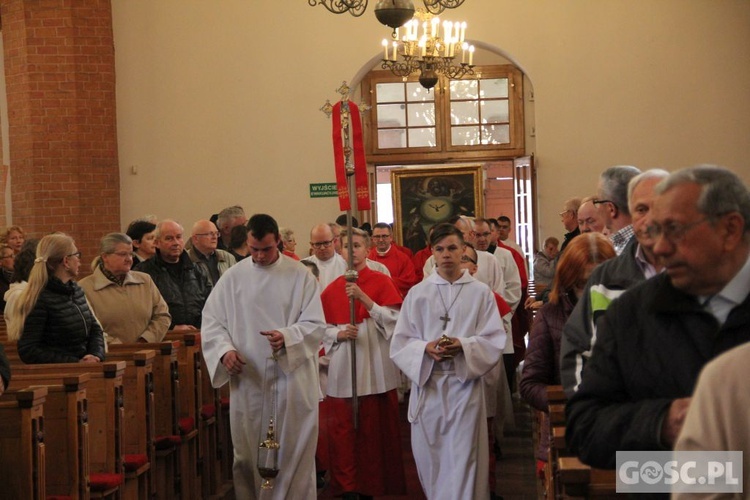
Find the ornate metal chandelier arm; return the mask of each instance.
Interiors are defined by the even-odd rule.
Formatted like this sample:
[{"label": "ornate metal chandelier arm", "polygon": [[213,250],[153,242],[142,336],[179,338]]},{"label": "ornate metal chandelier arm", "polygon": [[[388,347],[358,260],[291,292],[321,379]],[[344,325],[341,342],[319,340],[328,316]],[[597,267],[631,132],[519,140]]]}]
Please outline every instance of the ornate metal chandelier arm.
[{"label": "ornate metal chandelier arm", "polygon": [[463,4],[465,0],[423,0],[427,11],[431,13],[436,15],[441,13],[447,8],[451,9],[456,8]]},{"label": "ornate metal chandelier arm", "polygon": [[392,71],[395,76],[405,77],[416,71],[420,68],[419,62],[410,58],[402,61],[383,60],[382,69],[387,69]]},{"label": "ornate metal chandelier arm", "polygon": [[308,4],[311,6],[322,5],[330,12],[337,14],[341,14],[346,12],[350,13],[353,17],[361,17],[366,10],[368,5],[368,0],[308,0]]},{"label": "ornate metal chandelier arm", "polygon": [[462,62],[459,66],[454,65],[446,64],[441,67],[441,71],[445,74],[451,79],[459,79],[466,75],[473,75],[475,74],[473,66]]}]

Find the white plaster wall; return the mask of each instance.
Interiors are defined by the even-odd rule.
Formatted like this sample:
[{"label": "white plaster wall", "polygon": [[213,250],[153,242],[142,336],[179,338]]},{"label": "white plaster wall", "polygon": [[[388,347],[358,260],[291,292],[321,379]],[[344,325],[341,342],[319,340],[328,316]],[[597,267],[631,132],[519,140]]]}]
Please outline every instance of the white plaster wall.
[{"label": "white plaster wall", "polygon": [[[315,222],[333,219],[339,213],[336,199],[308,199],[308,183],[334,181],[329,121],[318,109],[327,99],[336,100],[336,86],[363,73],[380,57],[380,42],[389,32],[373,18],[374,0],[363,17],[337,16],[299,0],[112,0],[116,51],[118,134],[122,188],[122,224],[146,213],[178,219],[188,226],[228,205],[239,203],[250,213],[265,211],[297,231],[300,242]],[[600,170],[619,163],[673,169],[700,162],[720,163],[737,171],[750,182],[750,2],[743,0],[467,0],[463,6],[442,16],[469,22],[469,38],[508,56],[524,70],[533,85],[536,138],[529,152],[537,156],[541,236],[562,234],[557,214],[564,198],[592,193]]]}]

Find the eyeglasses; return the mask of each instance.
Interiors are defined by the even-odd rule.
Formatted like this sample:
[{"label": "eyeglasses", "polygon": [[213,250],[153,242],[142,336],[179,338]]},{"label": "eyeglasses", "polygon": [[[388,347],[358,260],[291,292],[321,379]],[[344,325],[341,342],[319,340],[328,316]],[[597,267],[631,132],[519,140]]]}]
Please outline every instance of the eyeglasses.
[{"label": "eyeglasses", "polygon": [[478,263],[475,260],[465,255],[464,254],[461,258],[461,262],[467,263],[470,262],[476,265]]},{"label": "eyeglasses", "polygon": [[333,243],[333,240],[326,240],[328,241],[315,242],[311,242],[311,246],[312,246],[317,249],[330,247],[329,246]]},{"label": "eyeglasses", "polygon": [[198,233],[194,236],[204,237],[208,236],[209,237],[214,237],[219,238],[217,237],[221,234],[218,232],[208,232],[206,233]]},{"label": "eyeglasses", "polygon": [[645,231],[649,238],[655,239],[663,236],[668,241],[673,244],[679,243],[685,236],[687,232],[710,219],[707,217],[688,224],[669,223],[665,225],[655,224],[648,226]]},{"label": "eyeglasses", "polygon": [[80,259],[82,255],[80,251],[77,252],[65,255],[67,256],[65,257],[76,257]]},{"label": "eyeglasses", "polygon": [[559,213],[560,218],[561,217],[563,217],[568,214],[573,212],[573,210],[566,210]]},{"label": "eyeglasses", "polygon": [[391,235],[374,235],[373,234],[372,239],[386,239],[391,238]]},{"label": "eyeglasses", "polygon": [[480,233],[476,233],[476,236],[479,237],[487,238],[488,237],[491,235],[491,232],[482,232]]},{"label": "eyeglasses", "polygon": [[592,204],[596,205],[606,203],[610,203],[616,207],[617,207],[617,204],[610,200],[594,200],[593,199]]},{"label": "eyeglasses", "polygon": [[126,252],[123,251],[119,252],[112,252],[111,255],[115,255],[122,258],[126,258],[128,257],[132,258],[134,257],[134,253],[132,252]]}]

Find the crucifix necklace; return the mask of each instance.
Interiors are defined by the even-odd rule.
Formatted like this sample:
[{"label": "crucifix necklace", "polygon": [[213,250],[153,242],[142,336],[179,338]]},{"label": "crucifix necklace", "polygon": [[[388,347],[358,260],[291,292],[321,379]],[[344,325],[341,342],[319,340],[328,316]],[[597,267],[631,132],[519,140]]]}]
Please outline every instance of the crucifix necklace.
[{"label": "crucifix necklace", "polygon": [[460,294],[463,289],[464,284],[460,284],[459,290],[451,303],[449,307],[447,307],[440,291],[440,286],[437,287],[440,299],[442,304],[445,311],[445,315],[438,318],[443,321],[442,331],[445,331],[448,323],[451,319],[449,315],[450,310],[451,310]]}]

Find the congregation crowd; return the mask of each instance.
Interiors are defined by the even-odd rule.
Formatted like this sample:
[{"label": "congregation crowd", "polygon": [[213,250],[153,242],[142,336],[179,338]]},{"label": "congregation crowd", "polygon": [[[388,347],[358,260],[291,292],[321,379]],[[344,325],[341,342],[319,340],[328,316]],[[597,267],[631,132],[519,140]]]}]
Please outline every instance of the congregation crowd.
[{"label": "congregation crowd", "polygon": [[[395,243],[392,225],[382,222],[346,230],[346,217],[310,228],[309,250],[298,248],[295,233],[264,213],[248,216],[237,205],[193,224],[189,235],[176,220],[138,219],[123,233],[105,234],[87,276],[75,241],[63,232],[29,240],[20,226],[7,228],[0,249],[0,287],[9,340],[17,342],[19,356],[24,363],[102,362],[111,343],[159,342],[170,331],[201,331],[202,351],[214,387],[230,384],[235,497],[256,499],[260,486],[258,444],[267,430],[262,414],[273,408],[279,445],[279,473],[274,482],[274,498],[314,498],[322,480],[334,496],[357,498],[407,494],[399,425],[399,401],[407,397],[412,449],[424,495],[431,499],[497,499],[495,457],[515,389],[534,409],[548,411],[547,386],[562,385],[568,398],[566,439],[571,451],[591,466],[614,469],[617,450],[731,449],[735,442],[750,450],[750,439],[743,410],[745,398],[736,393],[749,364],[744,361],[750,336],[750,194],[740,178],[722,167],[700,166],[672,172],[617,166],[601,173],[595,195],[567,200],[559,214],[566,233],[562,241],[548,236],[533,260],[533,295],[529,297],[530,271],[520,246],[510,238],[512,220],[476,218],[460,214],[430,229],[428,246],[416,253]],[[0,394],[13,375],[0,347]],[[537,472],[544,474],[549,443],[542,439],[537,450]]]}]

